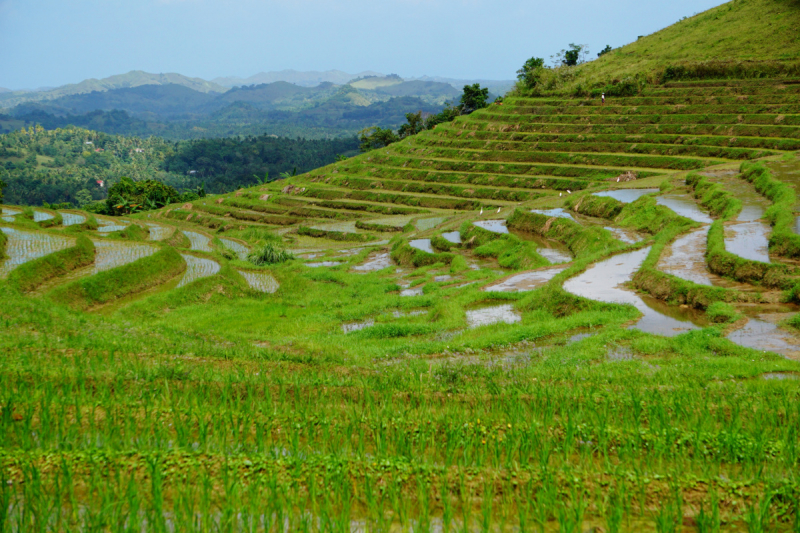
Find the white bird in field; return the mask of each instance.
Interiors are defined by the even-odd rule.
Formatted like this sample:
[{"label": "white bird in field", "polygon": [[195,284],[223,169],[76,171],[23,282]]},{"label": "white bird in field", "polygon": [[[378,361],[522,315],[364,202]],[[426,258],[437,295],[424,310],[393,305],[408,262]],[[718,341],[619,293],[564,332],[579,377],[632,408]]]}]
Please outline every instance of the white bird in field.
[{"label": "white bird in field", "polygon": [[617,181],[617,184],[620,180],[619,176],[616,181]]},{"label": "white bird in field", "polygon": [[569,190],[567,190],[568,194],[571,194],[571,191]]},{"label": "white bird in field", "polygon": [[559,195],[559,197],[561,197],[563,193],[560,192]]},{"label": "white bird in field", "polygon": [[497,213],[500,213],[501,209],[501,207],[499,207],[497,211]]},{"label": "white bird in field", "polygon": [[481,208],[480,214],[482,217],[483,212],[483,208]]}]

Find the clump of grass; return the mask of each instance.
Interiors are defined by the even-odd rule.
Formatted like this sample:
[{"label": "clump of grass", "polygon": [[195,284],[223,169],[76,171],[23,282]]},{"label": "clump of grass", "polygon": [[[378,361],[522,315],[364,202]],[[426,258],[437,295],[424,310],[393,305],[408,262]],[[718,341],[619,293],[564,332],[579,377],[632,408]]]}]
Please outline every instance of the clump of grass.
[{"label": "clump of grass", "polygon": [[730,323],[734,322],[741,317],[736,308],[729,304],[724,302],[719,301],[711,304],[707,309],[706,313],[711,322],[719,324]]},{"label": "clump of grass", "polygon": [[248,256],[248,261],[258,266],[282,263],[294,259],[294,257],[291,253],[277,247],[272,242],[268,242],[259,248],[253,250]]}]

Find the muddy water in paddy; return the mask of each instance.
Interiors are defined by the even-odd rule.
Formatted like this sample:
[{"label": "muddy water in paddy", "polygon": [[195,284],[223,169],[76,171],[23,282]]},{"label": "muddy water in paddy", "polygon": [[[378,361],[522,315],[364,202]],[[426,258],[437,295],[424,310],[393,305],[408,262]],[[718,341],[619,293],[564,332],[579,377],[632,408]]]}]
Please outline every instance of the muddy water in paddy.
[{"label": "muddy water in paddy", "polygon": [[189,240],[191,245],[190,250],[196,251],[211,252],[212,250],[210,244],[210,238],[202,234],[195,232],[183,230],[184,235],[186,235]]},{"label": "muddy water in paddy", "polygon": [[613,198],[623,203],[631,203],[646,195],[659,192],[659,189],[653,188],[648,189],[618,189],[594,193],[593,196],[602,197],[608,197]]},{"label": "muddy water in paddy", "polygon": [[432,247],[430,239],[417,239],[409,242],[409,245],[413,248],[429,253],[433,254],[435,252]]},{"label": "muddy water in paddy", "polygon": [[767,223],[760,221],[769,205],[769,201],[757,193],[753,185],[741,179],[733,179],[722,182],[729,192],[742,201],[743,207],[734,224],[727,225],[725,229],[725,244],[726,250],[743,258],[768,263],[770,262],[768,247],[769,236],[771,229]]},{"label": "muddy water in paddy", "polygon": [[705,226],[678,238],[664,250],[657,266],[658,269],[664,272],[695,283],[709,286],[713,284],[711,273],[706,268],[705,256],[707,245],[708,226]]},{"label": "muddy water in paddy", "polygon": [[496,305],[486,306],[465,311],[469,329],[497,323],[504,323],[511,324],[521,322],[521,317],[514,309],[512,304],[504,304],[502,305]]},{"label": "muddy water in paddy", "polygon": [[392,266],[392,262],[389,252],[370,255],[363,264],[353,267],[353,271],[364,272],[371,272],[380,270]]},{"label": "muddy water in paddy", "polygon": [[249,252],[249,249],[245,246],[237,241],[229,239],[219,238],[220,242],[227,248],[231,250],[236,253],[237,257],[241,260],[246,260]]},{"label": "muddy water in paddy", "polygon": [[703,326],[703,320],[700,314],[691,310],[672,307],[652,298],[640,296],[634,292],[622,287],[624,283],[630,281],[633,275],[640,267],[650,250],[650,246],[630,253],[618,255],[594,265],[581,274],[564,282],[564,289],[576,295],[603,302],[634,305],[644,316],[632,327],[647,332],[667,336],[673,336]]},{"label": "muddy water in paddy", "polygon": [[459,244],[462,242],[461,237],[459,231],[452,231],[450,232],[442,233],[442,237],[446,240],[454,244]]},{"label": "muddy water in paddy", "polygon": [[656,197],[657,204],[667,207],[675,212],[679,215],[704,224],[711,224],[714,220],[701,208],[698,205],[690,195],[686,194],[671,193]]},{"label": "muddy water in paddy", "polygon": [[616,239],[624,243],[629,244],[634,244],[642,241],[645,237],[641,234],[632,230],[625,229],[616,227],[603,227],[612,233]]},{"label": "muddy water in paddy", "polygon": [[7,258],[0,261],[0,278],[6,278],[8,273],[18,266],[24,263],[69,247],[74,245],[74,239],[41,233],[22,231],[11,228],[4,227],[0,229],[7,236],[6,252]]},{"label": "muddy water in paddy", "polygon": [[474,225],[481,228],[491,232],[501,234],[505,234],[510,233],[506,225],[506,220],[481,220],[476,222],[475,220]]},{"label": "muddy water in paddy", "polygon": [[800,339],[780,329],[776,325],[759,318],[750,318],[744,327],[729,334],[727,338],[738,345],[764,351],[777,353],[791,359],[800,360]]},{"label": "muddy water in paddy", "polygon": [[258,291],[271,294],[276,292],[279,287],[277,280],[270,274],[266,272],[257,272],[242,270],[237,271],[244,277],[250,287]]},{"label": "muddy water in paddy", "polygon": [[551,280],[558,274],[564,271],[567,267],[552,267],[523,273],[517,274],[500,281],[484,287],[482,291],[491,292],[518,292],[531,291],[542,286]]},{"label": "muddy water in paddy", "polygon": [[573,257],[569,249],[561,243],[546,239],[534,233],[525,232],[514,230],[513,234],[523,240],[533,242],[537,244],[537,252],[551,263],[555,264],[566,263],[572,261]]},{"label": "muddy water in paddy", "polygon": [[358,331],[366,328],[374,326],[374,319],[370,319],[360,322],[345,323],[341,325],[342,332],[346,334],[354,331]]},{"label": "muddy water in paddy", "polygon": [[336,267],[344,263],[337,261],[320,261],[322,262],[306,263],[305,262],[305,266],[313,268],[324,267]]},{"label": "muddy water in paddy", "polygon": [[356,221],[345,221],[343,222],[337,222],[317,224],[310,226],[312,229],[316,229],[324,231],[336,231],[344,233],[357,233],[360,231],[355,227]]},{"label": "muddy water in paddy", "polygon": [[86,217],[80,214],[67,212],[60,212],[62,217],[62,226],[69,226],[81,224],[86,221]]},{"label": "muddy water in paddy", "polygon": [[181,281],[179,282],[178,287],[181,287],[201,278],[212,276],[219,272],[221,267],[218,263],[212,260],[203,258],[198,258],[188,254],[181,254],[187,264],[187,268]]}]

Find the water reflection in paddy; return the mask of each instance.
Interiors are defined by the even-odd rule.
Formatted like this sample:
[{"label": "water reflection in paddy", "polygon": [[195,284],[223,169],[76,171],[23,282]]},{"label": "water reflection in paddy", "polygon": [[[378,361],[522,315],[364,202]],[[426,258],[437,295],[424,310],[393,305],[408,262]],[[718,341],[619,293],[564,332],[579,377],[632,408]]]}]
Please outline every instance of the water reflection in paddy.
[{"label": "water reflection in paddy", "polygon": [[634,244],[640,242],[644,240],[644,236],[632,230],[625,229],[616,227],[603,227],[612,233],[616,239],[624,243],[629,244]]},{"label": "water reflection in paddy", "polygon": [[409,242],[409,245],[413,248],[432,254],[435,253],[432,247],[430,239],[417,239]]},{"label": "water reflection in paddy", "polygon": [[657,204],[667,207],[679,215],[704,224],[711,224],[713,221],[711,217],[697,205],[697,204],[689,195],[673,193],[656,197]]},{"label": "water reflection in paddy", "polygon": [[761,222],[754,222],[740,223],[726,226],[725,231],[725,247],[727,251],[746,259],[768,263],[770,262],[768,246],[768,242],[769,226]]},{"label": "water reflection in paddy", "polygon": [[698,284],[707,285],[712,285],[712,279],[706,267],[705,255],[707,246],[708,227],[702,227],[676,239],[663,253],[659,262],[657,268],[664,272]]},{"label": "water reflection in paddy", "polygon": [[34,222],[40,222],[53,219],[54,215],[50,213],[38,210],[34,210],[33,212],[34,216]]},{"label": "water reflection in paddy", "polygon": [[149,231],[149,240],[154,241],[160,241],[165,239],[169,237],[173,230],[172,228],[149,222],[145,224],[147,224]]},{"label": "water reflection in paddy", "polygon": [[481,220],[479,221],[475,221],[474,225],[481,228],[491,232],[501,234],[505,234],[509,233],[508,229],[506,225],[506,220]]},{"label": "water reflection in paddy", "polygon": [[631,203],[648,194],[656,193],[660,190],[652,187],[648,189],[618,189],[594,193],[593,194],[594,196],[603,197],[609,197],[617,200],[623,203]]},{"label": "water reflection in paddy", "polygon": [[552,279],[558,274],[566,269],[566,267],[552,267],[543,269],[517,274],[483,288],[483,291],[490,292],[517,292],[530,291],[542,286]]},{"label": "water reflection in paddy", "polygon": [[442,237],[448,241],[454,244],[458,244],[462,243],[460,233],[459,231],[453,231],[451,232],[442,233]]},{"label": "water reflection in paddy", "polygon": [[392,266],[392,262],[389,252],[379,253],[371,256],[361,265],[353,267],[353,271],[366,272],[378,271]]},{"label": "water reflection in paddy", "polygon": [[800,359],[800,340],[788,333],[780,329],[774,324],[758,318],[750,318],[744,327],[729,334],[727,338],[738,345],[764,351],[769,351],[795,359]]},{"label": "water reflection in paddy", "polygon": [[434,218],[419,219],[415,224],[416,228],[420,231],[425,231],[434,228],[448,219],[448,217],[432,217]]},{"label": "water reflection in paddy", "polygon": [[698,313],[669,306],[649,297],[642,297],[621,286],[631,280],[634,272],[638,270],[650,251],[650,247],[635,251],[615,256],[592,266],[583,273],[565,282],[564,289],[576,295],[603,302],[634,305],[644,316],[633,327],[646,332],[668,336],[672,336],[697,328],[702,323],[702,319]]},{"label": "water reflection in paddy", "polygon": [[530,212],[550,217],[561,218],[569,219],[575,221],[574,217],[568,212],[562,208],[553,208],[555,209],[541,210],[535,209]]}]

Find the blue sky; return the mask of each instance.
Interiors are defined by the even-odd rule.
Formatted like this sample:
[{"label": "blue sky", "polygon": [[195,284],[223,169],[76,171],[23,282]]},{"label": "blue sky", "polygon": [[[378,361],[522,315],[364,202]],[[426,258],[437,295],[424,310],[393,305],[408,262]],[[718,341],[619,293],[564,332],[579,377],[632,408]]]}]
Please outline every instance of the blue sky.
[{"label": "blue sky", "polygon": [[172,72],[209,79],[230,75],[246,77],[258,72],[284,69],[364,71],[369,70],[411,76],[427,75],[460,78],[512,79],[517,68],[530,56],[548,57],[573,42],[588,43],[593,54],[608,44],[617,47],[667,26],[682,18],[724,3],[719,0],[564,0],[547,2],[534,0],[59,0],[0,0],[0,87],[15,89],[54,86],[136,70]]}]

